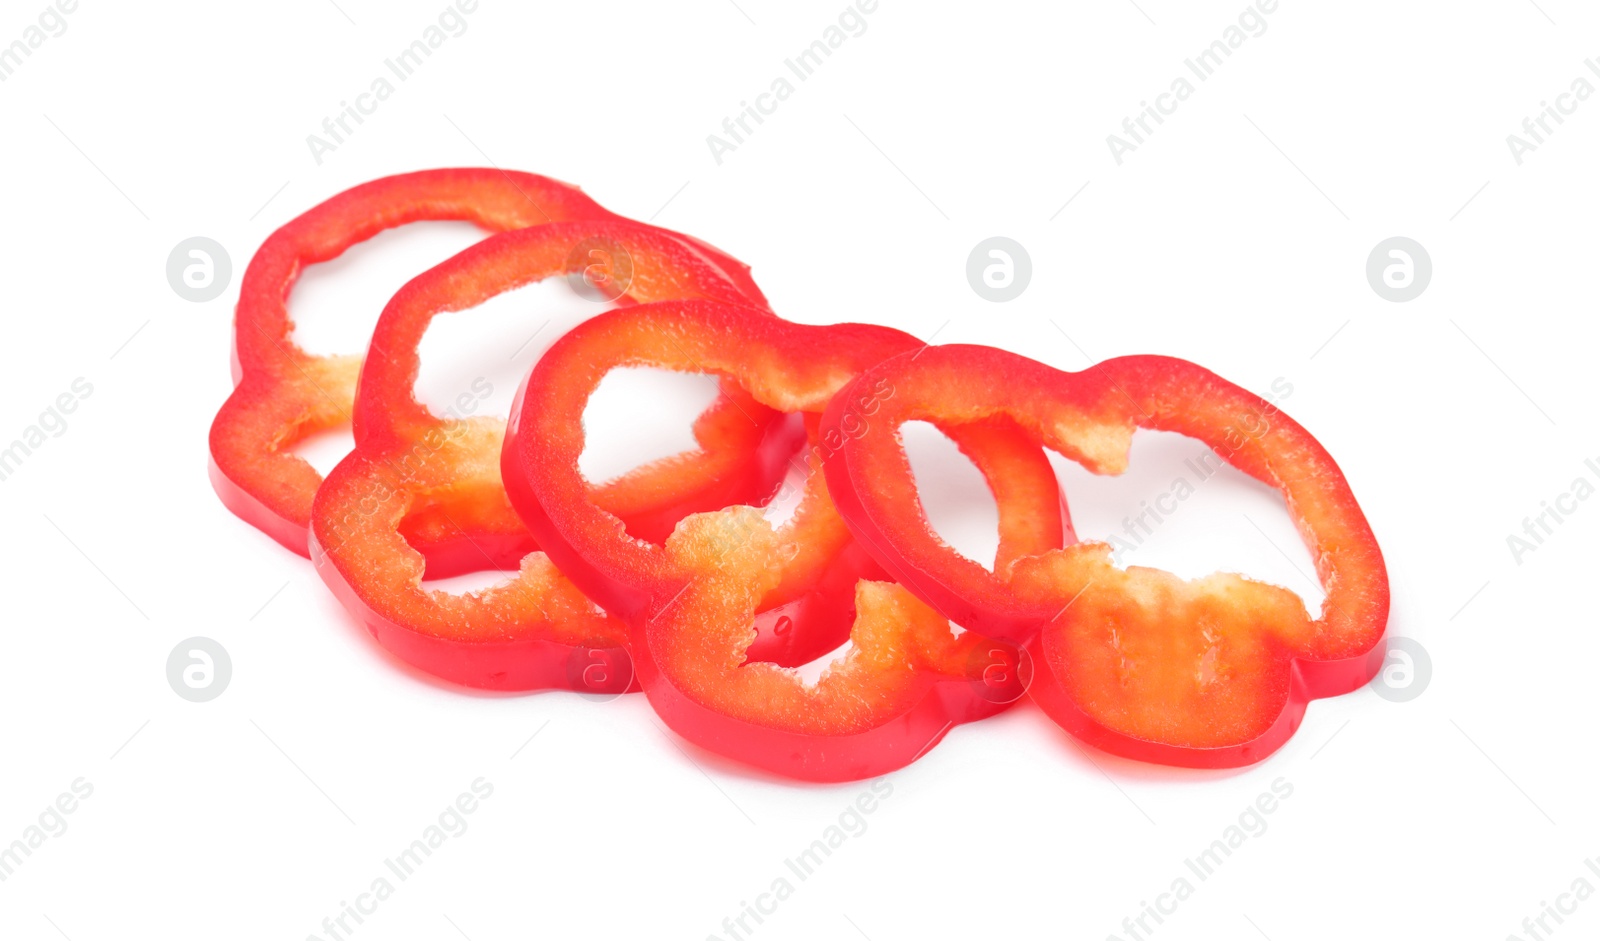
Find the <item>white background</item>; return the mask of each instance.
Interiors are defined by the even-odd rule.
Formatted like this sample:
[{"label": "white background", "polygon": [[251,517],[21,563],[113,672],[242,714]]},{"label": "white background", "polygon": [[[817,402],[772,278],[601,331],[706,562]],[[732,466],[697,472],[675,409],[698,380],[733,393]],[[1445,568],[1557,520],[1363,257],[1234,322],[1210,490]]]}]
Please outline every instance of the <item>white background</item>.
[{"label": "white background", "polygon": [[[883,322],[943,341],[996,343],[1071,370],[1117,353],[1156,352],[1192,358],[1261,393],[1281,377],[1294,388],[1282,405],[1336,453],[1386,550],[1395,595],[1391,629],[1430,651],[1434,676],[1421,697],[1398,705],[1367,691],[1313,704],[1298,735],[1263,765],[1232,772],[1174,772],[1081,750],[1029,704],[954,733],[905,771],[869,822],[753,931],[753,938],[1113,937],[1277,778],[1294,788],[1267,824],[1152,933],[1156,938],[1505,938],[1571,886],[1600,849],[1593,774],[1597,501],[1588,501],[1519,565],[1506,540],[1600,458],[1594,408],[1597,102],[1587,101],[1519,166],[1504,140],[1600,57],[1600,16],[1577,0],[1445,4],[1287,1],[1145,144],[1116,164],[1105,140],[1238,17],[1244,0],[933,6],[890,0],[720,166],[705,141],[837,18],[844,1],[528,4],[490,0],[320,166],[305,139],[434,21],[445,2],[85,3],[0,86],[4,181],[0,444],[20,435],[79,376],[94,387],[67,424],[0,486],[5,582],[0,681],[0,843],[14,840],[79,776],[94,792],[0,887],[0,937],[307,938],[478,777],[494,796],[354,934],[358,939],[728,937],[724,927],[868,786],[800,786],[748,773],[664,734],[640,696],[601,704],[569,694],[477,695],[431,682],[387,657],[335,604],[310,567],[225,512],[206,483],[206,428],[229,389],[227,350],[238,276],[261,239],[297,213],[352,184],[396,171],[491,162],[577,182],[609,208],[702,236],[748,261],[779,312],[795,320]],[[1231,476],[1203,487],[1136,557],[1190,574],[1238,569],[1318,598],[1280,500]],[[465,226],[434,225],[384,237],[308,274],[292,304],[314,351],[357,351],[391,290],[476,237]],[[428,338],[425,392],[461,375],[491,377],[501,409],[538,347],[591,310],[557,284],[442,323]],[[1195,443],[1142,437],[1126,479],[1064,475],[1081,533],[1105,536],[1177,475]],[[191,635],[212,636],[232,653],[233,683],[215,702],[186,703],[166,685],[167,652]],[[1393,234],[1420,240],[1434,259],[1433,284],[1409,304],[1383,301],[1364,278],[1368,251]],[[968,250],[993,234],[1017,239],[1032,254],[1033,282],[1017,301],[990,304],[965,283]],[[200,234],[231,252],[235,284],[215,302],[181,301],[164,279],[168,251]],[[942,528],[977,553],[993,510],[965,469],[945,464],[929,503]],[[594,419],[616,442],[662,421],[617,407]],[[0,44],[21,37],[44,1],[4,3]],[[1556,936],[1600,932],[1600,901],[1585,901]],[[504,352],[555,316],[519,362]],[[950,455],[919,438],[922,467]]]}]

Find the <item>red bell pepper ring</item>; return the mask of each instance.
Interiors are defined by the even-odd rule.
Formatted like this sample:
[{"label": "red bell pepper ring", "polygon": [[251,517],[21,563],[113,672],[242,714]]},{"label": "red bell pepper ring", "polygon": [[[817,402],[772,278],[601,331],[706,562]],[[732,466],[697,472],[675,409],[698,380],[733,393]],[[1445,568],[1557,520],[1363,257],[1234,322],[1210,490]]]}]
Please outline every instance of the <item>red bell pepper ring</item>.
[{"label": "red bell pepper ring", "polygon": [[[328,475],[313,503],[311,549],[322,577],[383,646],[416,667],[459,684],[494,689],[567,688],[616,693],[631,687],[625,629],[602,614],[541,555],[509,505],[498,475],[503,424],[498,418],[441,419],[416,400],[413,385],[419,369],[418,345],[435,315],[472,307],[495,295],[552,275],[582,270],[590,261],[573,248],[594,240],[632,265],[627,298],[633,301],[706,296],[743,304],[745,293],[695,247],[661,230],[621,220],[545,224],[490,237],[412,280],[393,297],[380,317],[360,378],[352,423],[357,448]],[[702,449],[648,465],[593,490],[596,499],[657,528],[693,510],[768,496],[783,471],[780,448],[795,446],[793,424],[774,411],[724,397],[699,418],[694,431]],[[423,574],[511,566],[517,570],[507,583],[458,596],[422,587]],[[764,309],[738,307],[742,318],[772,318]],[[426,561],[411,540],[435,547]]]},{"label": "red bell pepper ring", "polygon": [[613,215],[568,184],[528,174],[484,169],[447,169],[397,175],[368,182],[332,197],[278,229],[260,246],[244,274],[235,319],[233,370],[236,387],[215,418],[210,437],[212,483],[226,507],[295,552],[307,554],[307,529],[313,497],[322,476],[288,449],[308,435],[348,423],[361,356],[313,356],[294,343],[287,298],[305,265],[326,261],[385,230],[420,220],[466,220],[492,231],[503,231],[559,219],[609,218]]},{"label": "red bell pepper ring", "polygon": [[[813,435],[807,490],[792,520],[775,530],[754,507],[736,507],[686,518],[662,547],[628,539],[619,520],[589,497],[577,464],[585,443],[579,415],[606,372],[630,364],[716,374],[738,383],[765,406],[815,417],[840,388],[882,357],[923,347],[909,334],[871,325],[810,326],[748,317],[735,307],[707,302],[676,302],[618,309],[589,320],[556,342],[534,368],[515,405],[501,462],[509,494],[549,555],[591,598],[630,623],[634,660],[644,691],[667,726],[707,749],[779,774],[814,781],[850,781],[902,767],[936,744],[953,725],[991,715],[1022,695],[1019,650],[970,633],[955,637],[944,620],[896,584],[861,580],[854,594],[853,650],[812,686],[791,669],[751,660],[759,611],[813,592],[851,541],[821,479],[822,457],[849,436],[879,422],[885,405],[900,394],[893,386],[854,385],[854,395],[835,400],[860,423],[835,436]],[[978,465],[997,492],[1002,522],[998,564],[1063,545],[1059,486],[1042,452],[1004,418],[970,423],[936,422]]]},{"label": "red bell pepper ring", "polygon": [[[889,382],[898,392],[866,434],[847,438],[826,463],[829,484],[851,529],[891,573],[936,610],[988,635],[1028,643],[1035,668],[1031,697],[1066,730],[1104,750],[1139,760],[1193,767],[1235,767],[1262,760],[1292,736],[1310,699],[1347,693],[1369,681],[1382,664],[1389,605],[1388,577],[1377,542],[1338,465],[1310,433],[1265,400],[1188,361],[1158,356],[1124,356],[1072,374],[990,347],[956,345],[892,359],[863,374],[845,394]],[[1101,474],[1122,472],[1135,427],[1177,432],[1201,440],[1231,465],[1281,491],[1315,561],[1327,597],[1314,620],[1289,590],[1228,573],[1187,581],[1152,567],[1116,568],[1107,543],[1087,542],[1017,560],[1008,572],[990,573],[956,555],[932,533],[916,499],[910,469],[895,429],[908,420],[965,421],[998,414],[1011,417],[1041,443]],[[839,425],[839,414],[828,414],[823,431]]]},{"label": "red bell pepper ring", "polygon": [[[210,434],[210,475],[215,490],[229,510],[295,552],[307,556],[307,531],[313,497],[322,477],[290,448],[307,436],[347,424],[361,362],[360,356],[313,356],[294,343],[287,299],[304,266],[334,258],[383,231],[412,222],[450,220],[473,222],[492,233],[555,221],[619,219],[574,187],[545,177],[515,171],[469,168],[421,171],[374,180],[333,196],[277,230],[260,246],[244,274],[235,319],[233,366],[235,389],[215,417]],[[702,250],[739,288],[749,303],[765,306],[765,301],[749,276],[747,266],[705,244],[680,236]]]}]

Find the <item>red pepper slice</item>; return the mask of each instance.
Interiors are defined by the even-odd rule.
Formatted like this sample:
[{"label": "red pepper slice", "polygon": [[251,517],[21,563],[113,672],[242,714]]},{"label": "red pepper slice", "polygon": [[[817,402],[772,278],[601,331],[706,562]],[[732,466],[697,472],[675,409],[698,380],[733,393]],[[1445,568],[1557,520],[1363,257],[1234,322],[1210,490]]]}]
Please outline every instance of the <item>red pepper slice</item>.
[{"label": "red pepper slice", "polygon": [[[307,530],[313,497],[322,477],[289,448],[310,435],[347,423],[362,357],[309,355],[293,342],[287,298],[305,265],[329,260],[385,230],[415,221],[468,220],[493,233],[554,221],[620,219],[568,184],[523,172],[467,168],[422,171],[373,180],[334,196],[278,229],[259,248],[245,272],[235,317],[233,371],[236,387],[214,419],[210,434],[211,480],[221,500],[232,512],[292,550],[307,555]],[[766,305],[744,265],[703,243],[694,242],[738,287],[749,303]]]},{"label": "red pepper slice", "polygon": [[[357,448],[332,471],[316,495],[312,515],[312,554],[325,581],[386,649],[428,672],[465,685],[498,689],[570,688],[598,692],[627,690],[631,679],[624,627],[606,618],[539,553],[510,506],[498,476],[503,423],[497,418],[440,419],[415,399],[413,385],[419,369],[418,345],[435,315],[472,307],[495,295],[554,274],[580,271],[588,262],[573,249],[595,239],[632,264],[627,297],[633,301],[705,296],[742,304],[745,293],[697,249],[661,230],[621,220],[543,224],[490,237],[410,281],[393,297],[380,317],[358,386],[353,423]],[[697,509],[768,496],[782,473],[783,447],[794,448],[794,424],[753,402],[723,398],[699,418],[694,431],[702,449],[648,465],[593,491],[596,500],[657,526]],[[509,566],[518,568],[508,583],[463,596],[430,590],[420,584],[425,572]],[[759,320],[773,317],[766,310],[740,306],[738,317]],[[411,539],[433,546],[437,552],[424,561]]]},{"label": "red pepper slice", "polygon": [[[854,780],[904,766],[933,745],[954,725],[994,713],[1022,694],[1019,650],[971,633],[957,637],[933,611],[891,582],[863,581],[856,586],[851,652],[810,686],[792,670],[749,660],[758,611],[812,590],[851,541],[821,479],[822,457],[849,437],[882,421],[882,410],[901,393],[892,386],[857,385],[838,405],[855,423],[832,435],[813,435],[807,490],[792,520],[776,531],[754,507],[739,507],[687,517],[662,547],[630,540],[617,518],[590,499],[577,466],[585,440],[579,415],[606,371],[629,364],[717,374],[743,385],[762,405],[816,417],[836,391],[866,367],[889,355],[923,347],[913,337],[888,328],[856,324],[812,326],[745,317],[739,309],[707,302],[677,302],[616,309],[585,322],[558,341],[535,366],[515,405],[502,461],[509,494],[553,560],[591,596],[631,624],[634,657],[646,695],[669,728],[707,749],[786,776],[815,781]],[[1005,418],[971,424],[936,422],[979,466],[997,493],[1001,519],[1000,568],[1021,555],[1059,547],[1064,542],[1059,489],[1045,456]]]},{"label": "red pepper slice", "polygon": [[[1377,542],[1338,465],[1309,432],[1265,400],[1190,362],[1156,355],[1112,359],[1081,373],[1066,373],[1002,350],[960,345],[932,348],[883,363],[863,374],[845,394],[889,382],[898,392],[866,434],[846,439],[826,464],[829,483],[850,526],[887,569],[936,610],[988,635],[1029,642],[1037,674],[1029,693],[1065,729],[1102,749],[1139,760],[1195,767],[1233,767],[1260,761],[1291,737],[1310,699],[1346,693],[1370,680],[1382,663],[1389,604],[1388,577]],[[1178,432],[1205,442],[1225,461],[1280,491],[1313,556],[1326,594],[1320,616],[1313,620],[1298,597],[1286,589],[1227,573],[1188,582],[1156,568],[1115,568],[1108,544],[1088,542],[1018,560],[998,577],[959,557],[933,535],[920,508],[896,429],[907,420],[960,421],[1008,415],[1041,443],[1101,474],[1122,472],[1135,427]],[[841,415],[831,411],[822,427],[838,427]]]}]

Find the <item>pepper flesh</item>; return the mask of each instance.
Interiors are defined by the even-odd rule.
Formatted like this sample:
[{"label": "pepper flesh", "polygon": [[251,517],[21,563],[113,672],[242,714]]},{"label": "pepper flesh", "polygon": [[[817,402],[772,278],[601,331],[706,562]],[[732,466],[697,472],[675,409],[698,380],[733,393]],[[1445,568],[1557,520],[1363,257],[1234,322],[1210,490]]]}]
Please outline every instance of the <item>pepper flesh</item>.
[{"label": "pepper flesh", "polygon": [[[330,259],[386,230],[416,221],[469,221],[492,233],[556,221],[620,219],[569,184],[527,173],[477,167],[422,171],[381,178],[337,194],[278,229],[259,248],[244,273],[236,312],[233,348],[234,390],[216,415],[210,433],[210,478],[221,500],[236,515],[299,554],[308,556],[307,531],[313,498],[322,476],[290,448],[309,436],[348,423],[362,357],[306,354],[295,342],[286,300],[305,266]],[[748,303],[766,305],[744,265],[706,244],[683,236],[735,283]],[[419,540],[418,544],[431,559],[435,548]],[[440,547],[441,556],[460,547]]]},{"label": "pepper flesh", "polygon": [[[841,549],[853,545],[821,477],[822,459],[841,439],[819,432],[815,419],[837,390],[882,357],[922,347],[914,338],[887,328],[854,324],[821,327],[739,317],[736,309],[707,302],[677,302],[612,310],[581,325],[556,343],[535,366],[513,412],[501,463],[511,498],[558,566],[606,609],[628,621],[642,687],[664,722],[678,734],[712,751],[790,777],[818,781],[855,780],[904,766],[929,749],[954,725],[991,715],[1022,695],[1019,650],[973,634],[954,636],[948,624],[902,588],[867,575],[855,584],[852,625],[840,618],[854,648],[812,685],[784,666],[751,661],[759,611],[813,589]],[[742,386],[766,407],[807,414],[812,431],[806,490],[792,519],[776,530],[754,507],[736,507],[687,517],[661,547],[628,539],[617,519],[587,497],[577,464],[585,439],[576,418],[606,371],[628,365],[713,373]],[[997,491],[1002,525],[997,564],[1063,545],[1060,492],[1045,456],[1005,418],[938,425],[972,458]],[[870,386],[840,405],[867,428],[899,391]]]},{"label": "pepper flesh", "polygon": [[[1311,434],[1268,402],[1192,363],[1162,356],[1114,358],[1080,373],[1066,373],[1001,350],[946,345],[882,363],[855,383],[889,382],[901,391],[867,433],[848,439],[826,464],[828,478],[850,527],[886,569],[942,614],[988,635],[1029,643],[1036,672],[1029,694],[1058,724],[1104,750],[1145,761],[1197,767],[1232,767],[1260,761],[1291,737],[1310,699],[1347,693],[1370,680],[1382,663],[1389,602],[1388,576],[1374,536],[1336,462]],[[894,430],[907,420],[965,421],[1007,415],[1043,444],[1099,473],[1121,473],[1135,427],[1176,432],[1200,439],[1231,465],[1280,491],[1314,558],[1326,595],[1319,618],[1312,619],[1298,597],[1286,589],[1227,573],[1189,581],[1150,567],[1116,568],[1106,543],[1089,542],[1016,560],[1003,576],[985,572],[937,541],[917,501],[908,463]]]},{"label": "pepper flesh", "polygon": [[[628,300],[707,296],[742,304],[741,289],[696,249],[665,232],[624,220],[548,224],[495,235],[410,281],[389,302],[379,320],[359,383],[352,424],[357,448],[328,475],[313,503],[311,548],[322,578],[386,648],[426,672],[466,685],[498,689],[567,688],[612,693],[631,687],[624,628],[603,615],[542,556],[509,505],[498,472],[503,423],[495,418],[440,419],[416,400],[413,387],[420,365],[417,347],[435,315],[477,306],[489,297],[548,276],[581,270],[588,262],[572,250],[586,240],[599,239],[628,254],[633,271]],[[604,504],[674,521],[691,510],[765,497],[782,471],[781,445],[793,446],[792,424],[773,411],[723,396],[694,425],[700,450],[648,464],[593,491]],[[416,533],[459,566],[482,569],[517,566],[506,582],[478,592],[454,595],[422,587],[439,558],[425,558],[411,543]],[[765,310],[739,305],[739,318],[771,319]],[[598,686],[589,667],[597,659],[611,666]]]}]

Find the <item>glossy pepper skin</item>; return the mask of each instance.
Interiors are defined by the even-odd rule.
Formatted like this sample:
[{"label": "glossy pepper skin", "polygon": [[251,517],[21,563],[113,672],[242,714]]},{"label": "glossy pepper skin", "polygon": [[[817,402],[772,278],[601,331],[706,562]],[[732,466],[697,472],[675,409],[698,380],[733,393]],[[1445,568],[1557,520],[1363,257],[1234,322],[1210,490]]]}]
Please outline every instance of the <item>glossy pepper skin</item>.
[{"label": "glossy pepper skin", "polygon": [[[425,672],[465,685],[493,689],[565,688],[616,693],[632,687],[625,628],[599,611],[540,553],[508,503],[498,470],[504,424],[497,418],[440,419],[415,399],[419,344],[435,315],[474,307],[494,295],[552,275],[582,271],[590,260],[574,248],[598,240],[632,265],[627,300],[710,297],[743,304],[745,293],[697,248],[661,230],[617,219],[547,224],[508,232],[482,241],[407,283],[389,302],[379,320],[361,375],[352,419],[356,449],[332,471],[315,496],[312,515],[312,554],[325,581],[384,647]],[[700,450],[653,463],[586,492],[645,529],[664,529],[690,511],[769,496],[798,433],[791,421],[752,402],[723,397],[694,426]],[[515,572],[504,585],[457,596],[422,587],[422,577],[442,565],[450,570],[512,568]],[[738,316],[759,320],[773,317],[761,308],[740,306]],[[426,561],[414,544],[434,547]]]},{"label": "glossy pepper skin", "polygon": [[[235,388],[214,419],[210,434],[210,475],[215,491],[232,512],[296,553],[308,555],[307,533],[312,501],[322,477],[290,448],[307,436],[348,423],[361,356],[314,356],[296,346],[286,301],[305,266],[326,261],[386,230],[418,221],[469,221],[492,233],[552,222],[620,219],[569,184],[533,174],[486,168],[459,168],[422,171],[381,178],[340,193],[282,226],[260,246],[244,273],[235,315],[233,370]],[[747,303],[766,306],[745,265],[703,243],[682,235],[735,283]],[[420,545],[431,558],[434,547]]]},{"label": "glossy pepper skin", "polygon": [[[1062,372],[1012,353],[979,346],[943,346],[887,361],[861,375],[855,388],[886,381],[898,390],[881,420],[861,435],[845,438],[826,463],[827,477],[849,526],[886,569],[937,611],[991,636],[1029,644],[1034,670],[1031,698],[1069,732],[1107,751],[1140,760],[1192,767],[1234,767],[1261,761],[1292,735],[1310,699],[1349,692],[1370,680],[1382,663],[1389,604],[1388,576],[1378,544],[1338,465],[1310,433],[1267,401],[1190,362],[1161,356],[1122,356],[1078,373]],[[1314,620],[1295,593],[1229,573],[1187,581],[1155,568],[1115,568],[1106,543],[1088,542],[1018,559],[999,577],[953,554],[928,528],[896,430],[906,420],[963,421],[1006,415],[1042,444],[1100,473],[1121,473],[1136,427],[1176,432],[1204,441],[1227,463],[1279,490],[1310,549],[1327,596]],[[839,427],[840,416],[830,411],[822,432]]]},{"label": "glossy pepper skin", "polygon": [[[823,457],[839,443],[817,433],[816,417],[838,390],[879,359],[922,347],[913,337],[887,328],[857,324],[810,326],[750,318],[726,304],[678,301],[609,311],[568,332],[535,366],[513,412],[501,463],[511,498],[556,564],[604,608],[628,621],[641,686],[664,722],[679,735],[717,753],[784,776],[813,781],[850,781],[902,767],[936,744],[953,725],[992,715],[1023,694],[1018,648],[971,634],[955,636],[946,622],[905,590],[872,574],[854,585],[852,651],[812,685],[791,669],[751,660],[758,611],[811,594],[853,543],[820,475]],[[792,520],[776,528],[755,508],[737,506],[687,517],[661,547],[628,539],[619,520],[589,498],[576,464],[585,444],[580,413],[607,371],[628,364],[712,373],[739,384],[765,407],[807,415],[811,431],[806,490]],[[937,423],[974,461],[1000,494],[1001,540],[997,563],[1002,569],[1023,554],[1061,547],[1064,537],[1059,489],[1045,457],[1008,419]],[[873,426],[900,391],[890,386],[859,385],[840,404],[864,427]]]}]

